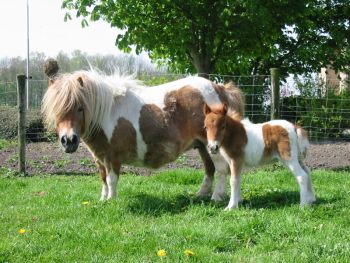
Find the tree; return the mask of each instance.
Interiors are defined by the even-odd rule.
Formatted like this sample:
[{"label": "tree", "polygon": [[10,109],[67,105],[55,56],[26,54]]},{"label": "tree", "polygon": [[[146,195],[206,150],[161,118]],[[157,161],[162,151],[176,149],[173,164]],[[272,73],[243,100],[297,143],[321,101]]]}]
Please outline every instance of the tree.
[{"label": "tree", "polygon": [[[266,73],[266,66],[270,66],[271,56],[277,61],[281,57],[278,51],[280,43],[290,38],[284,31],[287,25],[294,25],[307,10],[307,1],[297,0],[293,1],[271,0],[229,0],[225,1],[205,0],[116,0],[64,0],[62,7],[71,10],[76,10],[76,17],[84,16],[83,25],[87,24],[85,18],[89,18],[93,21],[102,19],[108,22],[113,26],[123,30],[116,38],[116,43],[119,48],[128,52],[134,44],[138,53],[144,50],[148,52],[151,58],[165,61],[174,69],[184,72],[184,71],[204,73],[235,73],[239,74],[256,73]],[[67,12],[66,19],[72,18]]]}]

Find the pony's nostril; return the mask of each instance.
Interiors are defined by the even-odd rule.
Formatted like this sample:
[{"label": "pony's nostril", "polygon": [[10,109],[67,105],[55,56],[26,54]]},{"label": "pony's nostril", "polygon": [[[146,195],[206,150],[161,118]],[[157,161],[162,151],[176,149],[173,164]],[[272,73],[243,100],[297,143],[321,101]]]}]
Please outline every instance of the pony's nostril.
[{"label": "pony's nostril", "polygon": [[215,151],[217,151],[219,147],[217,146],[219,145],[215,145],[214,148]]},{"label": "pony's nostril", "polygon": [[65,135],[61,137],[61,144],[63,145],[67,145],[67,136]]},{"label": "pony's nostril", "polygon": [[78,141],[78,136],[74,135],[73,135],[71,140],[72,144],[76,144]]}]

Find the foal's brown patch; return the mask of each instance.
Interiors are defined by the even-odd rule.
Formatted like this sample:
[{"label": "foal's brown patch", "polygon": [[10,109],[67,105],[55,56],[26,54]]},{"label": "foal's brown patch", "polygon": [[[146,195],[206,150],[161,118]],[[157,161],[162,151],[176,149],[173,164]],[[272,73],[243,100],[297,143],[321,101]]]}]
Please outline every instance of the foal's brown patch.
[{"label": "foal's brown patch", "polygon": [[265,124],[262,128],[264,142],[265,144],[264,154],[263,159],[269,159],[271,155],[274,151],[278,152],[278,153],[283,160],[289,160],[291,157],[291,151],[289,138],[287,130],[282,127],[278,125],[271,126],[270,124]]}]

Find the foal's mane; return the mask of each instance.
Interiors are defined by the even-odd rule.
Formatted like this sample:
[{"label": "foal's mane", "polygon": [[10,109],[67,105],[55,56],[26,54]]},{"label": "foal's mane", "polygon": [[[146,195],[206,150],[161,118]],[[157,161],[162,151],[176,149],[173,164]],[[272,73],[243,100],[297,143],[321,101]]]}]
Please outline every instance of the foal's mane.
[{"label": "foal's mane", "polygon": [[42,111],[44,118],[44,122],[49,129],[55,129],[59,121],[63,119],[67,114],[78,107],[83,107],[85,120],[85,132],[82,137],[88,137],[101,127],[101,124],[105,118],[109,117],[110,110],[117,97],[124,97],[128,89],[139,87],[140,82],[134,79],[130,76],[121,76],[117,74],[110,76],[103,75],[92,70],[90,71],[79,71],[72,73],[61,74],[49,87],[43,98],[42,105]]}]

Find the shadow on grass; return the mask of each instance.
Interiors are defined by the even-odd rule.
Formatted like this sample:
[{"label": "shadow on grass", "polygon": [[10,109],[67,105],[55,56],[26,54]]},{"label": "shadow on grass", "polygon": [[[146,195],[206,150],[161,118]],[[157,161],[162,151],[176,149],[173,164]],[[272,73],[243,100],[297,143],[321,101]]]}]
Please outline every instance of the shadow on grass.
[{"label": "shadow on grass", "polygon": [[[191,206],[204,205],[224,210],[223,209],[227,206],[229,200],[228,196],[223,202],[217,202],[211,201],[209,196],[204,198],[200,198],[195,196],[183,194],[177,195],[172,198],[163,198],[145,193],[142,193],[132,197],[126,209],[135,214],[142,214],[157,217],[167,213],[172,214],[177,214],[185,212]],[[280,209],[284,207],[289,207],[293,205],[297,205],[300,203],[299,196],[299,192],[295,191],[285,191],[283,192],[271,192],[252,196],[244,199],[240,207],[244,207],[248,209],[260,209],[262,208],[270,210]],[[334,203],[339,200],[335,198],[330,199],[319,198],[318,197],[314,206],[325,204]]]},{"label": "shadow on grass", "polygon": [[348,166],[344,167],[332,168],[329,170],[336,172],[350,172],[350,166]]},{"label": "shadow on grass", "polygon": [[[258,209],[264,208],[273,210],[274,209],[279,209],[284,207],[288,207],[292,205],[299,204],[300,202],[300,196],[299,192],[295,191],[285,191],[281,192],[270,192],[260,195],[255,195],[249,198],[245,198],[243,201],[242,206],[247,208]],[[329,199],[320,198],[316,196],[316,202],[312,205],[316,206],[322,204],[333,203],[339,200],[335,198]]]},{"label": "shadow on grass", "polygon": [[145,193],[134,195],[128,204],[127,209],[131,212],[137,214],[143,214],[155,216],[155,217],[160,216],[166,213],[174,214],[178,214],[184,212],[191,206],[196,205],[200,205],[204,204],[209,206],[210,205],[216,207],[225,207],[223,202],[218,203],[214,203],[211,201],[209,196],[204,198],[199,198],[193,195],[181,194],[177,195],[172,198],[167,197],[163,198]]}]

